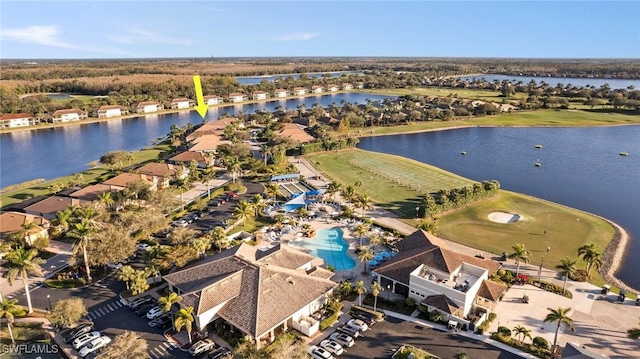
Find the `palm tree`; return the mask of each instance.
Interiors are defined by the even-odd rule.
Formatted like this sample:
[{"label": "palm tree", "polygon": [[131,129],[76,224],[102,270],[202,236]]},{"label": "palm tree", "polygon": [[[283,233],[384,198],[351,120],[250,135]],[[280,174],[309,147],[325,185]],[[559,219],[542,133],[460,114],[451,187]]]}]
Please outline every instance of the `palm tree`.
[{"label": "palm tree", "polygon": [[365,237],[369,230],[366,225],[360,223],[356,225],[353,231],[356,236],[359,240],[360,244],[360,247],[362,247],[362,239]]},{"label": "palm tree", "polygon": [[364,219],[365,211],[371,208],[372,208],[371,201],[372,203],[370,196],[365,193],[366,194],[359,194],[356,198],[356,205],[357,207],[362,209],[362,216]]},{"label": "palm tree", "polygon": [[563,293],[567,292],[566,291],[566,287],[568,278],[575,273],[576,269],[577,260],[572,259],[568,257],[566,257],[561,260],[561,264],[557,265],[556,268],[561,270],[565,277],[563,289]]},{"label": "palm tree", "polygon": [[13,285],[14,280],[20,275],[25,289],[28,307],[28,313],[32,313],[33,311],[28,280],[28,274],[32,274],[38,276],[42,276],[42,270],[40,265],[46,262],[44,259],[37,257],[38,251],[35,249],[31,249],[27,250],[23,248],[19,248],[7,254],[5,258],[11,267],[7,272],[6,275],[11,285]]},{"label": "palm tree", "polygon": [[360,307],[362,304],[362,294],[366,293],[367,291],[363,281],[358,281],[356,285],[356,292],[358,293],[359,303]]},{"label": "palm tree", "polygon": [[375,252],[375,247],[379,245],[382,241],[382,238],[380,234],[376,233],[373,233],[369,235],[369,244]]},{"label": "palm tree", "polygon": [[119,280],[121,280],[125,282],[127,290],[130,290],[130,285],[129,283],[134,280],[137,276],[138,275],[136,270],[131,266],[130,265],[126,265],[121,268],[120,269],[117,276]]},{"label": "palm tree", "polygon": [[595,243],[590,243],[580,247],[578,250],[578,256],[581,256],[583,261],[586,263],[585,268],[587,271],[589,277],[591,277],[591,271],[594,266],[597,270],[601,267],[602,263],[602,253],[598,252]]},{"label": "palm tree", "polygon": [[109,210],[111,209],[115,202],[115,201],[111,193],[112,192],[105,192],[98,195],[98,202],[102,204]]},{"label": "palm tree", "polygon": [[237,177],[241,174],[241,170],[242,170],[240,162],[234,157],[227,157],[224,162],[227,170],[229,172],[230,172],[232,178],[232,182],[235,183]]},{"label": "palm tree", "polygon": [[65,232],[69,230],[69,226],[73,216],[74,208],[72,207],[67,207],[67,208],[61,211],[56,212],[56,218],[54,222],[55,222],[60,231],[61,232]]},{"label": "palm tree", "polygon": [[377,311],[377,300],[379,295],[383,290],[384,292],[384,287],[382,287],[377,281],[373,282],[371,289],[372,293],[372,294],[374,297],[374,311]]},{"label": "palm tree", "polygon": [[169,294],[163,297],[158,298],[158,304],[164,314],[171,312],[172,318],[172,322],[174,325],[173,320],[173,314],[171,311],[173,304],[182,302],[183,298],[176,293],[174,292],[170,292]]},{"label": "palm tree", "polygon": [[342,195],[346,201],[350,204],[351,204],[354,199],[355,199],[356,195],[355,187],[352,185],[348,185],[347,187],[342,190]]},{"label": "palm tree", "polygon": [[372,250],[367,246],[361,246],[358,255],[358,259],[363,262],[365,263],[365,274],[368,270],[368,261],[372,260],[374,258],[374,254]]},{"label": "palm tree", "polygon": [[635,340],[640,339],[640,328],[634,328],[627,330],[627,337]]},{"label": "palm tree", "polygon": [[238,220],[242,221],[243,228],[244,227],[246,219],[252,217],[254,214],[253,206],[248,202],[245,200],[241,200],[237,205],[235,209],[234,210],[234,216],[238,218]]},{"label": "palm tree", "polygon": [[255,194],[251,199],[251,203],[252,203],[255,210],[255,217],[258,217],[260,211],[265,207],[265,203],[263,197],[259,194]]},{"label": "palm tree", "polygon": [[340,192],[342,186],[339,182],[333,181],[329,183],[327,187],[327,193],[331,196],[329,197],[333,200],[335,198],[333,198],[336,193]]},{"label": "palm tree", "polygon": [[212,245],[221,250],[226,249],[229,244],[224,228],[218,226],[208,233],[207,236],[209,239]]},{"label": "palm tree", "polygon": [[554,339],[552,349],[552,353],[555,352],[557,345],[557,340],[560,327],[563,322],[566,327],[573,331],[575,330],[573,320],[568,316],[568,312],[572,309],[559,307],[557,309],[547,308],[550,312],[545,318],[543,322],[548,322],[550,323],[557,322],[557,327],[555,331]]},{"label": "palm tree", "polygon": [[81,250],[83,254],[83,259],[88,282],[91,282],[90,270],[87,252],[87,248],[90,237],[96,230],[95,226],[89,221],[84,220],[79,223],[75,223],[70,233],[70,236],[79,240],[75,245],[75,249]]},{"label": "palm tree", "polygon": [[279,185],[276,183],[270,183],[265,186],[265,194],[266,192],[267,196],[272,197],[274,202],[276,201],[279,190]]},{"label": "palm tree", "polygon": [[179,310],[174,321],[175,330],[179,332],[184,326],[188,334],[189,340],[190,345],[192,341],[191,335],[192,329],[192,325],[194,321],[193,313],[194,307],[190,306],[189,307],[183,308]]},{"label": "palm tree", "polygon": [[0,302],[0,318],[5,318],[7,322],[8,330],[9,334],[11,338],[11,342],[15,345],[15,342],[12,331],[12,326],[14,322],[14,318],[17,316],[22,316],[26,314],[26,313],[23,307],[17,305],[18,301],[17,299],[11,299],[3,298]]},{"label": "palm tree", "polygon": [[513,330],[521,345],[523,343],[524,339],[528,337],[529,338],[531,339],[531,330],[528,329],[520,325],[517,325],[517,326],[513,328]]},{"label": "palm tree", "polygon": [[520,264],[521,262],[528,263],[530,260],[528,256],[531,252],[527,251],[524,244],[516,244],[512,246],[513,251],[514,252],[509,255],[509,258],[514,259],[515,259],[517,267],[516,275],[516,279],[518,277],[519,273]]}]

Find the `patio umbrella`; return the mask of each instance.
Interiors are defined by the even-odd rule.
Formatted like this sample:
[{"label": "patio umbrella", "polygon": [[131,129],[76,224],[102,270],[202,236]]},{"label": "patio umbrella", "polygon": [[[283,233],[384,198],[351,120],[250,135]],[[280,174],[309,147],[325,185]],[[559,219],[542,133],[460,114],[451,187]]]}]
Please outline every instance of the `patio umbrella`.
[{"label": "patio umbrella", "polygon": [[378,261],[374,260],[370,260],[369,262],[368,260],[368,265],[371,267],[377,266],[378,265]]},{"label": "patio umbrella", "polygon": [[383,257],[380,255],[376,255],[374,258],[374,260],[379,262],[383,261]]},{"label": "patio umbrella", "polygon": [[397,254],[398,253],[394,251],[392,252],[391,253],[391,257],[395,257]]},{"label": "patio umbrella", "polygon": [[380,255],[383,259],[387,259],[391,256],[390,255],[388,252],[384,251],[380,253],[379,252],[379,257]]}]

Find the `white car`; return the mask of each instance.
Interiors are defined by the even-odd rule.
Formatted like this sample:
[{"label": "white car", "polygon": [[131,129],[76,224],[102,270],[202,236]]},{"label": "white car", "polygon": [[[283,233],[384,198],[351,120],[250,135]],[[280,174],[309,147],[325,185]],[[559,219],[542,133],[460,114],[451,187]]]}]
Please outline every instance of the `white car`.
[{"label": "white car", "polygon": [[369,329],[368,325],[363,321],[359,319],[351,319],[346,323],[349,325],[353,327],[359,328],[359,330],[363,332]]},{"label": "white car", "polygon": [[118,270],[122,268],[123,266],[123,264],[121,263],[111,263],[107,265],[109,269]]},{"label": "white car", "polygon": [[315,346],[311,346],[308,350],[308,353],[315,359],[334,359],[334,357],[331,353],[324,349],[320,347],[313,345]]},{"label": "white car", "polygon": [[149,251],[151,247],[149,244],[145,243],[139,243],[136,248],[137,248],[138,251]]},{"label": "white car", "polygon": [[101,335],[99,331],[94,331],[92,332],[86,333],[81,335],[75,339],[73,340],[72,344],[73,348],[77,350],[86,344],[94,339],[99,338]]},{"label": "white car", "polygon": [[158,306],[155,306],[148,311],[146,315],[147,319],[151,320],[159,317],[163,315],[162,309]]},{"label": "white car", "polygon": [[176,220],[171,223],[174,227],[186,227],[189,223],[188,221],[181,219],[177,220]]},{"label": "white car", "polygon": [[209,338],[205,338],[193,344],[189,350],[189,352],[192,356],[196,356],[200,354],[215,348],[216,344],[213,340]]},{"label": "white car", "polygon": [[79,355],[83,358],[92,353],[105,346],[111,342],[111,338],[107,336],[102,336],[94,339],[79,350]]},{"label": "white car", "polygon": [[354,339],[350,336],[346,334],[338,332],[335,332],[330,335],[330,339],[338,343],[342,346],[348,348],[352,347],[355,343]]},{"label": "white car", "polygon": [[334,355],[337,356],[341,355],[344,351],[343,347],[338,343],[332,340],[324,340],[318,345]]}]

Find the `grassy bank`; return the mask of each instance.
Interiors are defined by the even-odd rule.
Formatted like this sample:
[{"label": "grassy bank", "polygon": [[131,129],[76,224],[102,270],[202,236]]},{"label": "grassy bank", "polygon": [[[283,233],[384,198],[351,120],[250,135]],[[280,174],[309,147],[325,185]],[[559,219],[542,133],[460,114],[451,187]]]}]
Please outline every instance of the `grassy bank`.
[{"label": "grassy bank", "polygon": [[[74,175],[71,175],[43,182],[36,185],[10,191],[0,194],[0,206],[3,207],[10,204],[17,203],[35,197],[43,195],[49,195],[51,186],[58,183],[64,187],[72,180]],[[150,148],[132,152],[134,158],[131,164],[133,165],[155,160],[159,157],[161,153],[168,151],[171,147],[167,144],[160,144]],[[112,170],[108,168],[100,166],[95,167],[81,172],[85,183],[87,184],[100,182],[106,179],[112,174]]]},{"label": "grassy bank", "polygon": [[[511,246],[521,242],[532,252],[531,263],[538,266],[544,254],[544,267],[553,268],[566,256],[577,258],[577,249],[587,243],[595,243],[600,251],[604,250],[614,234],[613,228],[604,220],[577,210],[536,198],[506,191],[500,191],[498,196],[446,214],[440,218],[437,234],[442,237],[464,245],[494,253],[498,255],[505,251],[511,252]],[[398,214],[408,223],[414,225],[415,206],[421,202],[420,195],[426,191],[436,191],[443,188],[450,188],[473,183],[472,181],[426,164],[400,157],[354,149],[344,151],[316,153],[306,156],[310,163],[331,179],[346,185],[361,181],[362,185],[357,191],[369,194],[377,205]],[[501,224],[488,221],[488,214],[498,211],[520,214],[524,219],[512,224]],[[421,191],[411,187],[406,182],[400,185],[397,181],[401,178],[421,178],[424,185]],[[594,271],[593,283],[597,285],[603,284],[604,280]],[[396,173],[394,179],[387,178],[386,173]],[[579,263],[579,268],[584,268],[583,263]],[[547,253],[546,247],[552,247]]]},{"label": "grassy bank", "polygon": [[500,96],[502,92],[498,91],[488,90],[460,89],[454,89],[439,87],[429,87],[425,88],[410,88],[388,89],[368,89],[362,92],[380,95],[399,96],[409,95],[428,96],[446,97],[450,96],[467,99],[496,102],[500,103],[504,100],[511,102],[518,102],[522,99],[526,99],[528,95],[524,93],[518,93],[506,98]]}]

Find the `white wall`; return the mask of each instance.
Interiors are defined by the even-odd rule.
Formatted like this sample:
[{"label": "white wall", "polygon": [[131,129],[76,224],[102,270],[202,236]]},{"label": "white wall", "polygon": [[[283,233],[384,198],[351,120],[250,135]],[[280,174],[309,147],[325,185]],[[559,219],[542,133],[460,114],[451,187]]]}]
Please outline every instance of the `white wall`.
[{"label": "white wall", "polygon": [[104,116],[107,117],[112,117],[121,116],[121,110],[119,109],[108,109],[110,110],[106,110]]}]

